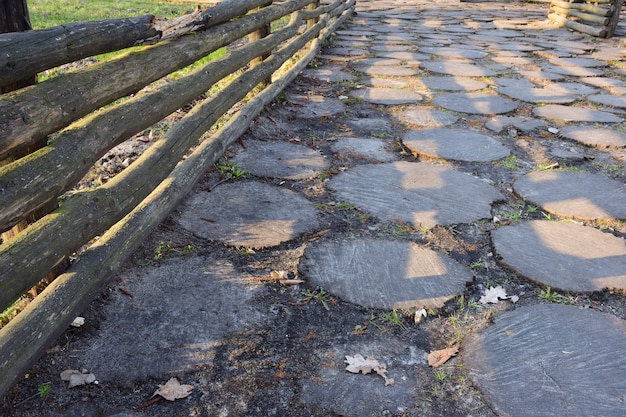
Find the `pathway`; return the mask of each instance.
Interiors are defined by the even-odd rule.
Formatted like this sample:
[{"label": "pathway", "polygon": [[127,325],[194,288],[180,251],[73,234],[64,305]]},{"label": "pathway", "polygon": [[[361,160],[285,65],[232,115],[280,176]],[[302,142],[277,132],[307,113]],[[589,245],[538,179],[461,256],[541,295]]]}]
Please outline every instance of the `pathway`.
[{"label": "pathway", "polygon": [[[626,59],[622,26],[613,40],[600,40],[545,25],[546,9],[541,4],[518,2],[403,1],[359,1],[357,16],[337,32],[333,42],[271,108],[263,114],[229,156],[247,174],[245,179],[219,183],[218,173],[212,172],[133,259],[142,264],[125,270],[105,298],[86,312],[87,319],[98,323],[81,338],[41,361],[54,361],[55,368],[87,368],[97,376],[101,388],[90,387],[57,408],[63,412],[87,415],[355,416],[621,416],[626,415],[626,244],[626,123]],[[136,409],[139,399],[149,397],[156,381],[165,381],[172,375],[195,388],[188,399]],[[375,374],[361,375],[345,372],[345,356],[360,354],[384,362],[393,386]],[[427,352],[454,346],[461,350],[440,369],[427,366]],[[499,285],[516,297],[487,306],[478,302],[488,289]],[[152,263],[154,243],[160,241],[164,262]],[[173,244],[183,242],[195,246],[187,257]],[[280,285],[283,278],[305,280],[299,285]],[[101,401],[112,401],[117,405],[103,408]]]}]

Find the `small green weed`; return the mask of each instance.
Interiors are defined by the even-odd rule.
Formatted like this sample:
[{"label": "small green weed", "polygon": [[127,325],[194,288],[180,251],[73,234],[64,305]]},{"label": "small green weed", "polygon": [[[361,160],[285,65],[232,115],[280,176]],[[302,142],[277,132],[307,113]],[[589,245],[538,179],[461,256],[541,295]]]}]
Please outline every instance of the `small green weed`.
[{"label": "small green weed", "polygon": [[507,168],[511,169],[515,169],[519,167],[519,161],[517,157],[513,155],[511,155],[502,161],[501,164],[502,165]]},{"label": "small green weed", "polygon": [[51,390],[51,386],[47,383],[46,383],[38,386],[38,393],[40,397],[41,398],[45,398],[50,394]]},{"label": "small green weed", "polygon": [[608,175],[616,175],[620,172],[623,167],[619,164],[610,164],[602,162],[594,162],[592,165],[598,169],[606,171]]},{"label": "small green weed", "polygon": [[437,380],[441,382],[448,378],[448,374],[443,370],[438,369],[436,370],[435,370],[434,374]]},{"label": "small green weed", "polygon": [[523,212],[521,211],[517,212],[510,212],[505,214],[504,217],[511,220],[513,223],[519,222],[523,215]]},{"label": "small green weed", "polygon": [[413,226],[404,222],[403,220],[399,219],[395,219],[395,225],[393,231],[392,229],[392,234],[397,237],[403,236],[406,235],[412,235],[416,233],[416,231],[413,227]]},{"label": "small green weed", "polygon": [[234,162],[231,162],[227,157],[222,157],[215,166],[215,167],[224,179],[228,179],[237,180],[245,177],[245,171]]},{"label": "small green weed", "polygon": [[486,265],[482,259],[473,262],[469,265],[470,269],[476,270],[485,268]]},{"label": "small green weed", "polygon": [[183,256],[187,256],[193,250],[193,246],[190,244],[174,245],[170,242],[160,242],[157,247],[154,251],[153,260],[159,262],[164,259],[165,256],[169,255],[178,254]]},{"label": "small green weed", "polygon": [[358,82],[354,80],[344,80],[337,82],[335,85],[339,88],[345,90],[352,90],[357,88],[358,86]]},{"label": "small green weed", "polygon": [[306,304],[311,301],[315,301],[319,303],[323,306],[325,310],[330,311],[330,307],[329,303],[331,302],[331,298],[326,290],[318,286],[314,291],[307,289],[301,291],[302,299],[300,300],[300,304]]},{"label": "small green weed", "polygon": [[544,289],[538,289],[537,291],[540,298],[552,303],[565,304],[570,304],[570,300],[569,297],[563,295],[557,292],[552,290],[552,289],[549,285]]},{"label": "small green weed", "polygon": [[252,248],[244,247],[239,250],[239,254],[242,256],[250,256],[255,254],[256,253]]},{"label": "small green weed", "polygon": [[562,171],[576,172],[583,173],[589,173],[589,171],[583,169],[575,166],[564,166],[562,169]]},{"label": "small green weed", "polygon": [[333,175],[338,173],[339,171],[335,168],[329,168],[322,170],[318,175],[319,179],[324,180],[328,179]]},{"label": "small green weed", "polygon": [[380,313],[377,315],[371,312],[370,318],[370,322],[380,329],[382,327],[377,323],[386,324],[391,324],[401,328],[402,330],[407,330],[402,314],[396,309],[391,310],[393,311]]},{"label": "small green weed", "polygon": [[160,242],[156,249],[154,250],[154,254],[153,258],[155,261],[159,261],[163,259],[163,257],[171,252],[172,248],[171,244],[170,243]]},{"label": "small green weed", "polygon": [[383,139],[389,137],[389,133],[384,131],[379,131],[381,132],[373,132],[370,134],[374,137]]},{"label": "small green weed", "polygon": [[330,213],[336,210],[356,210],[356,208],[353,204],[340,202],[331,202],[329,203],[320,203],[316,205],[317,208],[326,212]]},{"label": "small green weed", "polygon": [[14,303],[6,309],[1,313],[0,314],[0,328],[4,325],[9,323],[11,319],[17,315],[17,311],[16,304],[18,303]]}]

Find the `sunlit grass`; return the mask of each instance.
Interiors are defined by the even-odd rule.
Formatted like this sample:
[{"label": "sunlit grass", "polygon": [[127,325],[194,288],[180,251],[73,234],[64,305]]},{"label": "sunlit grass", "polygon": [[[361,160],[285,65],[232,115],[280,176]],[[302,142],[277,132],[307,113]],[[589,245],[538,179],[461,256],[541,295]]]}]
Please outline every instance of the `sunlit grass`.
[{"label": "sunlit grass", "polygon": [[77,21],[98,20],[152,14],[156,16],[170,18],[182,15],[186,12],[194,9],[193,3],[183,3],[140,0],[62,0],[29,0],[28,4],[30,19],[34,29],[42,29]]}]

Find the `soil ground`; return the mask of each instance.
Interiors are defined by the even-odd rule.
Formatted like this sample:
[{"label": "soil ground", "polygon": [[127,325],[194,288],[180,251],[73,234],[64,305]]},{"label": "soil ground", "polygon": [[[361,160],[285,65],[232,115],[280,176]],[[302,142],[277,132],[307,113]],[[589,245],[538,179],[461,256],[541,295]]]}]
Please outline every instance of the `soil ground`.
[{"label": "soil ground", "polygon": [[[349,236],[407,240],[446,254],[474,271],[474,279],[462,294],[433,312],[418,325],[413,322],[413,311],[380,311],[351,304],[306,284],[288,287],[274,282],[263,282],[264,292],[249,303],[272,312],[272,324],[227,334],[214,351],[214,359],[194,370],[178,373],[182,382],[193,381],[194,393],[182,401],[149,403],[157,386],[167,380],[166,376],[135,381],[130,385],[106,383],[68,389],[58,376],[96,338],[107,321],[106,306],[125,289],[125,282],[118,276],[84,312],[85,326],[68,329],[0,404],[2,416],[267,416],[271,415],[314,416],[343,415],[335,409],[299,400],[309,395],[297,381],[319,379],[319,369],[337,365],[335,347],[353,344],[388,343],[414,346],[421,364],[423,353],[461,343],[470,334],[484,329],[501,312],[539,303],[560,303],[606,312],[626,321],[626,295],[620,292],[569,293],[552,291],[520,276],[499,264],[487,234],[501,223],[547,218],[547,214],[525,203],[511,192],[511,183],[531,165],[553,163],[550,151],[558,142],[585,155],[569,163],[578,169],[625,181],[624,149],[586,147],[547,133],[518,137],[500,137],[518,159],[514,167],[491,163],[447,162],[458,170],[491,180],[507,199],[494,205],[492,218],[466,224],[421,230],[400,222],[383,222],[353,207],[338,208],[326,185],[327,177],[362,162],[357,154],[334,154],[329,150],[336,137],[347,134],[345,120],[337,118],[318,119],[290,118],[289,109],[294,106],[289,97],[312,91],[325,96],[350,95],[348,83],[325,83],[301,76],[263,113],[243,139],[251,139],[270,134],[287,134],[290,141],[302,143],[331,157],[326,173],[303,181],[253,178],[298,192],[321,208],[320,230],[268,249],[246,250],[199,238],[175,222],[176,213],[161,224],[127,262],[126,269],[170,267],[191,257],[206,257],[228,261],[238,273],[251,277],[267,277],[270,271],[285,270],[296,276],[304,248],[321,237],[331,239]],[[438,369],[414,365],[416,397],[407,409],[384,408],[366,415],[405,416],[462,416],[489,417],[497,415],[474,384],[460,355]],[[403,106],[384,107],[357,100],[349,104],[352,118],[381,119],[389,123],[377,133],[394,144],[399,160],[416,161],[399,140],[407,130],[394,116]],[[159,131],[155,129],[108,154],[87,181],[103,181],[138,155]],[[516,304],[505,301],[487,307],[477,302],[486,289],[499,285],[520,298]],[[214,168],[197,185],[195,191],[210,189],[224,179]],[[622,220],[603,225],[593,221],[589,225],[608,227],[613,235],[626,238],[626,225]],[[485,116],[467,114],[455,127],[468,128],[485,123]],[[533,105],[527,104],[517,112],[531,114]],[[276,127],[281,123],[289,124],[289,133]],[[322,57],[311,65],[311,69],[324,64]]]}]

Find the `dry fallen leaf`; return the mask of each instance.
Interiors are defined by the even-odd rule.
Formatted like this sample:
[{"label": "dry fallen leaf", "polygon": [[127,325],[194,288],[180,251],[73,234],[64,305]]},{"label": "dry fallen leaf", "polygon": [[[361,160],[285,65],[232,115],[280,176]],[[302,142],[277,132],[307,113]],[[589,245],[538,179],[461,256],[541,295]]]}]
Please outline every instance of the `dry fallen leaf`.
[{"label": "dry fallen leaf", "polygon": [[81,371],[69,369],[61,372],[60,376],[63,381],[68,381],[68,388],[72,388],[78,386],[94,383],[97,380],[94,374],[88,372],[85,368]]},{"label": "dry fallen leaf", "polygon": [[415,324],[419,324],[422,320],[423,319],[427,317],[427,313],[426,309],[422,308],[421,310],[418,310],[415,312],[414,319]]},{"label": "dry fallen leaf", "polygon": [[457,345],[452,347],[440,350],[432,351],[429,353],[427,358],[429,366],[434,367],[438,367],[443,364],[452,357],[458,353],[458,349]]},{"label": "dry fallen leaf", "polygon": [[166,384],[162,385],[159,384],[159,387],[152,396],[158,395],[169,401],[173,401],[184,398],[190,395],[194,387],[191,385],[183,384],[182,386],[175,377],[171,377]]},{"label": "dry fallen leaf", "polygon": [[482,304],[492,303],[494,304],[499,302],[499,299],[510,299],[515,304],[519,299],[519,297],[515,295],[511,296],[507,296],[506,291],[501,285],[496,287],[491,287],[487,290],[485,292],[483,296],[478,300]]},{"label": "dry fallen leaf", "polygon": [[295,285],[305,282],[302,280],[298,279],[295,276],[291,277],[289,271],[282,270],[278,271],[274,270],[270,272],[270,280],[274,281],[278,281],[280,283],[284,285]]},{"label": "dry fallen leaf", "polygon": [[85,322],[85,318],[83,317],[77,316],[70,324],[70,326],[75,327],[81,327]]},{"label": "dry fallen leaf", "polygon": [[384,364],[371,357],[364,358],[361,354],[357,354],[353,356],[346,355],[346,359],[345,361],[348,365],[346,368],[347,372],[356,373],[362,372],[363,374],[367,374],[373,371],[384,378],[385,382],[385,386],[394,384],[394,380],[392,378],[388,378],[386,374],[387,371],[385,362]]}]

